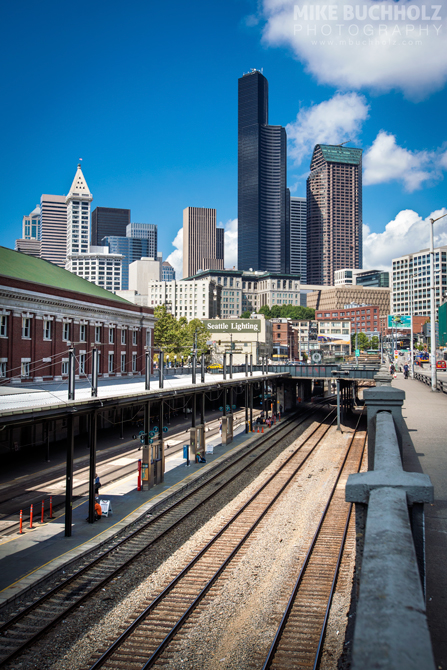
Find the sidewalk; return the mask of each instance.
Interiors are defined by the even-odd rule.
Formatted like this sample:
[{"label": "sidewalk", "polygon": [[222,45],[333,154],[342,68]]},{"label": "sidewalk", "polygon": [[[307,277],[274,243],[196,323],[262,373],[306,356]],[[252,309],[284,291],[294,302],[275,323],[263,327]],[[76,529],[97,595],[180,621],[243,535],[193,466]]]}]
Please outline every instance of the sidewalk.
[{"label": "sidewalk", "polygon": [[425,505],[427,578],[427,592],[426,596],[428,621],[437,669],[447,670],[447,637],[446,632],[447,610],[447,431],[447,395],[440,392],[435,393],[431,391],[430,387],[419,381],[410,379],[404,381],[403,374],[398,374],[397,379],[393,380],[392,386],[404,390],[406,395],[403,407],[403,415],[405,420],[403,448],[404,470],[422,472],[429,475],[434,487],[435,501],[433,505]]},{"label": "sidewalk", "polygon": [[186,483],[214,465],[219,459],[224,458],[232,451],[237,449],[248,440],[255,439],[254,434],[245,434],[245,425],[236,428],[233,442],[228,447],[221,444],[219,435],[206,441],[207,449],[206,464],[191,463],[187,468],[186,461],[177,453],[166,458],[165,482],[148,491],[136,491],[137,477],[136,472],[117,483],[103,486],[99,498],[111,501],[113,514],[93,524],[86,523],[88,512],[88,498],[83,498],[73,509],[72,537],[68,538],[64,536],[65,514],[43,524],[36,523],[34,530],[26,530],[25,534],[2,540],[0,547],[0,605],[36,584],[48,574],[96,547],[158,503],[184,487]]}]

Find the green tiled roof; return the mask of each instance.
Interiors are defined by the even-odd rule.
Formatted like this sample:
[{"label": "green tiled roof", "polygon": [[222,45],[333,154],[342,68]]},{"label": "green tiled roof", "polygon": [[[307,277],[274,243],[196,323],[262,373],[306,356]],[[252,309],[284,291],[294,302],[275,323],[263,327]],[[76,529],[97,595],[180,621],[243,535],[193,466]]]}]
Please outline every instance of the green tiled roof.
[{"label": "green tiled roof", "polygon": [[353,148],[344,146],[326,145],[320,144],[324,159],[329,162],[345,163],[350,164],[359,165],[362,157],[362,149]]},{"label": "green tiled roof", "polygon": [[34,257],[0,246],[0,275],[32,282],[37,285],[42,285],[83,293],[90,296],[129,304],[128,301],[60,267],[42,259]]}]

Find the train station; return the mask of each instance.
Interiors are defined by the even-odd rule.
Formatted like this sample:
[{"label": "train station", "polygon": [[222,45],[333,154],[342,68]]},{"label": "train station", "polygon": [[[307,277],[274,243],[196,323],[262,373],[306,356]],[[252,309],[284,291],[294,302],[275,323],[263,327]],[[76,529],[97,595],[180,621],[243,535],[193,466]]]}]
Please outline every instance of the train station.
[{"label": "train station", "polygon": [[[33,667],[38,654],[51,648],[49,668],[149,667],[161,663],[166,667],[257,667],[333,667],[372,668],[382,658],[385,667],[442,668],[446,656],[443,557],[445,550],[445,439],[443,433],[447,385],[439,371],[439,391],[433,394],[420,371],[418,379],[391,378],[386,367],[253,365],[248,355],[243,366],[226,359],[222,370],[210,372],[199,362],[191,369],[160,369],[141,378],[68,383],[60,389],[1,389],[0,418],[11,450],[2,455],[0,541],[1,664],[5,667]],[[195,593],[184,612],[177,602],[185,598],[185,589]],[[137,633],[143,620],[149,637]],[[38,446],[30,457],[29,442]]]}]

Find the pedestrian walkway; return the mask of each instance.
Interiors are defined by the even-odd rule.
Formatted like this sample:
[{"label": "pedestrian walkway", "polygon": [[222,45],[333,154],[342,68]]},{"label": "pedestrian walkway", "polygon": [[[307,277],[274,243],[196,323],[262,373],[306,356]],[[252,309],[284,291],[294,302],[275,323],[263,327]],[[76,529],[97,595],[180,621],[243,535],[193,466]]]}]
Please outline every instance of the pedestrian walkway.
[{"label": "pedestrian walkway", "polygon": [[206,463],[197,464],[192,461],[188,468],[180,452],[166,457],[165,482],[147,491],[137,491],[137,472],[115,483],[102,487],[99,499],[111,501],[113,514],[93,524],[87,523],[88,509],[88,498],[84,498],[76,503],[73,508],[72,536],[68,538],[64,536],[65,514],[43,524],[36,523],[32,530],[27,530],[24,534],[3,540],[0,545],[0,605],[35,586],[50,573],[85,554],[112,536],[122,528],[180,489],[205,470],[213,467],[215,463],[237,449],[248,440],[257,438],[252,434],[245,434],[245,424],[236,428],[233,442],[227,446],[221,444],[221,437],[217,435],[206,441]]},{"label": "pedestrian walkway", "polygon": [[437,669],[447,670],[447,637],[446,632],[447,608],[447,395],[440,392],[432,392],[430,387],[419,381],[411,379],[404,380],[403,375],[399,373],[391,386],[404,390],[406,395],[403,407],[403,415],[406,423],[403,436],[403,461],[405,470],[419,472],[429,475],[433,484],[435,500],[433,505],[425,505],[427,578],[427,615]]}]

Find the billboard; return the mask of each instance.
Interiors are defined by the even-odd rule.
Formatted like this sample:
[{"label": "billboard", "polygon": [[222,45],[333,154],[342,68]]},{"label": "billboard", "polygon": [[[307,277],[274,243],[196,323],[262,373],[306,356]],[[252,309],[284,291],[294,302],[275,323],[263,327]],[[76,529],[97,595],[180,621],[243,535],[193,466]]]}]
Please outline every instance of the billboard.
[{"label": "billboard", "polygon": [[227,333],[261,333],[261,323],[260,319],[235,319],[233,320],[229,319],[221,320],[215,319],[217,320],[201,320],[209,333],[214,333],[218,334]]},{"label": "billboard", "polygon": [[398,330],[405,329],[411,329],[411,315],[388,315],[388,329],[394,328]]}]

